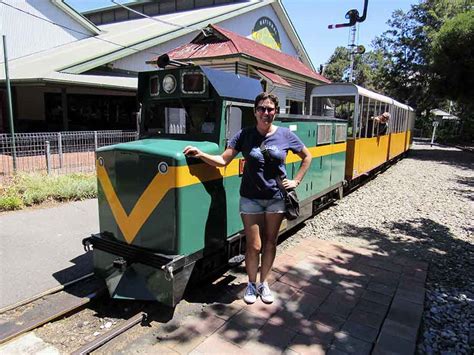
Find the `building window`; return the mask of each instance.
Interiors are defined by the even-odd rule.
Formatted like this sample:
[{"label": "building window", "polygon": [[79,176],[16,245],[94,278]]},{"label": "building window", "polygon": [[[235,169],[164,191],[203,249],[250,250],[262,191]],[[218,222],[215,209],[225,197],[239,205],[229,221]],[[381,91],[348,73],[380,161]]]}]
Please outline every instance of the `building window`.
[{"label": "building window", "polygon": [[286,102],[285,109],[285,113],[290,114],[303,114],[304,105],[303,101],[294,100],[290,99],[287,99]]}]

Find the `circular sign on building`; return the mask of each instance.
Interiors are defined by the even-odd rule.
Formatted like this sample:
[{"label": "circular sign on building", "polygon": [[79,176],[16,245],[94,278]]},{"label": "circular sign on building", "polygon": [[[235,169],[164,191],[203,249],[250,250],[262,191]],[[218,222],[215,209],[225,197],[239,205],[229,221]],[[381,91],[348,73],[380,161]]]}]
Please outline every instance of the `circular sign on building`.
[{"label": "circular sign on building", "polygon": [[256,41],[260,43],[273,49],[281,51],[281,43],[278,30],[276,25],[270,18],[266,17],[260,17],[256,22],[252,31],[252,38]]}]

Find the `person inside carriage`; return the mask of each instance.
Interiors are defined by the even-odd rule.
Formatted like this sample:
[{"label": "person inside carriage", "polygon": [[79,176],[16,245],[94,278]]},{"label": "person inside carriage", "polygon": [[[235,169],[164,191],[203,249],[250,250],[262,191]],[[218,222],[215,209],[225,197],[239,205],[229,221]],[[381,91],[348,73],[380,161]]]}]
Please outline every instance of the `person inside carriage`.
[{"label": "person inside carriage", "polygon": [[388,131],[388,123],[390,119],[390,112],[385,112],[381,114],[381,115],[369,118],[367,125],[367,127],[362,127],[362,136],[370,138],[370,137],[386,135]]}]

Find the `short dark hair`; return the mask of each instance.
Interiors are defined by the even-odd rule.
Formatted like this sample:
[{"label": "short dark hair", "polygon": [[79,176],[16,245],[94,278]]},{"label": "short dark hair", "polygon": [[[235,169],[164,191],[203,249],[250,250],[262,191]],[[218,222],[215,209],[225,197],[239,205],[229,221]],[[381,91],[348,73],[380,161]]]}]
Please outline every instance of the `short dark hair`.
[{"label": "short dark hair", "polygon": [[275,106],[275,110],[277,111],[279,107],[279,101],[277,96],[273,94],[265,92],[261,92],[255,99],[254,106],[254,110],[255,112],[259,102],[263,100],[269,99],[273,102]]}]

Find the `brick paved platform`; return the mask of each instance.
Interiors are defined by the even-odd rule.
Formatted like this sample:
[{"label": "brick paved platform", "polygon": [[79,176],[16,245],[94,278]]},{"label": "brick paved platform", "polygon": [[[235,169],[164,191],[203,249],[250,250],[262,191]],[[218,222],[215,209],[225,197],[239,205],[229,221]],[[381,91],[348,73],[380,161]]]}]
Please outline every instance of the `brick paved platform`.
[{"label": "brick paved platform", "polygon": [[161,353],[200,354],[345,354],[349,353],[364,354],[414,354],[417,334],[421,319],[425,292],[424,286],[428,264],[400,257],[393,257],[362,249],[350,248],[318,240],[308,240],[278,256],[275,262],[271,283],[278,299],[271,305],[267,305],[258,300],[254,305],[247,305],[240,299],[246,284],[244,275],[236,285],[225,287],[211,303],[207,304],[200,315],[186,317],[175,330],[158,336],[159,342],[153,346],[153,350]]}]

